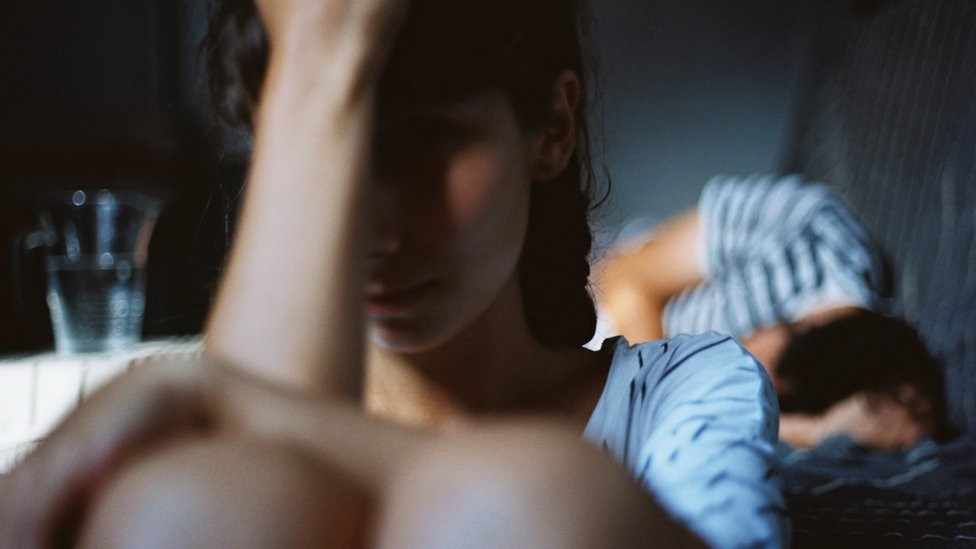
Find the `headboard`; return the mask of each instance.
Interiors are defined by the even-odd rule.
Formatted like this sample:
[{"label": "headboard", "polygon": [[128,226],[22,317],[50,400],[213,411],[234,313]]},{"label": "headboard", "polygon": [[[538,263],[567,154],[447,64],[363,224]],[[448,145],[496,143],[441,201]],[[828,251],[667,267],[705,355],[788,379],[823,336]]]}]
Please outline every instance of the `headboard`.
[{"label": "headboard", "polygon": [[976,431],[976,0],[898,0],[885,3],[875,11],[827,21],[817,35],[797,107],[791,155],[785,168],[834,185],[868,226],[887,253],[895,285],[892,310],[915,324],[944,367],[949,419],[963,431]]}]

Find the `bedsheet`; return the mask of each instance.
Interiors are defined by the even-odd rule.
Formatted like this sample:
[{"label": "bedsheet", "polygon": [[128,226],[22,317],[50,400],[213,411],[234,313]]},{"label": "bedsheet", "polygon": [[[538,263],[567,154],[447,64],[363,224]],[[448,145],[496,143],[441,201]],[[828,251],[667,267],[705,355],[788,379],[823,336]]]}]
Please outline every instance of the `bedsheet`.
[{"label": "bedsheet", "polygon": [[862,448],[846,436],[831,437],[814,449],[798,451],[781,448],[783,486],[789,515],[793,522],[793,547],[857,547],[861,549],[872,547],[976,547],[976,436],[968,434],[945,444],[927,439],[903,452],[879,452]]}]

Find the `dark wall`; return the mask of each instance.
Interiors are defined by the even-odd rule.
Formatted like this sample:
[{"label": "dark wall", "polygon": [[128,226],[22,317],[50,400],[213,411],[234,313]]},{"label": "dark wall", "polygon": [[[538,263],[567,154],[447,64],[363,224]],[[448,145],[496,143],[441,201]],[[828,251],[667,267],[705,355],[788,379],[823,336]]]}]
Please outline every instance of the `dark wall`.
[{"label": "dark wall", "polygon": [[604,120],[606,159],[613,181],[612,201],[597,215],[602,230],[615,233],[626,221],[644,216],[660,220],[694,205],[705,182],[717,173],[738,174],[779,170],[789,140],[798,84],[815,27],[843,8],[840,0],[744,0],[733,2],[722,0],[592,0],[603,62],[602,112]]},{"label": "dark wall", "polygon": [[4,79],[0,99],[0,353],[49,346],[52,338],[43,294],[44,278],[40,256],[19,251],[19,237],[35,223],[37,202],[49,190],[73,187],[112,187],[135,188],[166,197],[167,204],[160,218],[150,246],[145,335],[192,333],[200,329],[226,245],[225,218],[227,196],[235,194],[242,168],[240,160],[218,159],[222,149],[201,75],[198,45],[204,25],[205,2],[153,0],[98,0],[90,2],[40,0],[7,7],[5,20],[0,25],[0,63]]}]

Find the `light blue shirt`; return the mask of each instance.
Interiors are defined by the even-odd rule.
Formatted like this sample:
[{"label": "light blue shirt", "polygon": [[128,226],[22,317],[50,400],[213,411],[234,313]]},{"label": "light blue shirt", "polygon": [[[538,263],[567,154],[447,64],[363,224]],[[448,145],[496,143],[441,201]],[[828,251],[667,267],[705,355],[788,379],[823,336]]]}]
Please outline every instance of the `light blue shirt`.
[{"label": "light blue shirt", "polygon": [[621,461],[665,509],[714,547],[725,548],[753,547],[776,548],[788,546],[789,525],[777,480],[775,446],[778,430],[778,410],[775,392],[762,366],[732,338],[712,332],[696,336],[679,335],[670,339],[631,346],[621,338],[616,345],[607,383],[583,436]]}]

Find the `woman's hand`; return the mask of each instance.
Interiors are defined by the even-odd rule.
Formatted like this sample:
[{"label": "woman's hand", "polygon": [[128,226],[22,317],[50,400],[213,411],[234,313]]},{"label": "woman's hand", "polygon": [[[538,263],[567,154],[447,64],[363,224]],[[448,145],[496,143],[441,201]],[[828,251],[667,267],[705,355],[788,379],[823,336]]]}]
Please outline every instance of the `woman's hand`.
[{"label": "woman's hand", "polygon": [[359,67],[364,75],[375,76],[389,53],[407,9],[408,0],[254,0],[267,34],[272,54],[272,64],[284,58],[290,61],[313,64],[318,71],[323,69],[322,61],[350,68]]},{"label": "woman's hand", "polygon": [[203,389],[213,376],[215,370],[197,357],[159,357],[137,360],[133,371],[123,375],[95,394],[64,422],[29,456],[4,479],[0,500],[0,547],[41,547],[72,536],[75,524],[92,496],[117,469],[152,446],[176,435],[206,430],[213,417]]},{"label": "woman's hand", "polygon": [[86,510],[121,469],[168,443],[185,437],[227,434],[299,447],[373,492],[380,489],[395,468],[426,439],[426,435],[366,417],[356,405],[333,398],[321,399],[282,389],[203,357],[154,357],[137,361],[133,369],[102,388],[70,415],[37,449],[0,481],[0,547],[35,548],[71,540],[86,517]]}]

